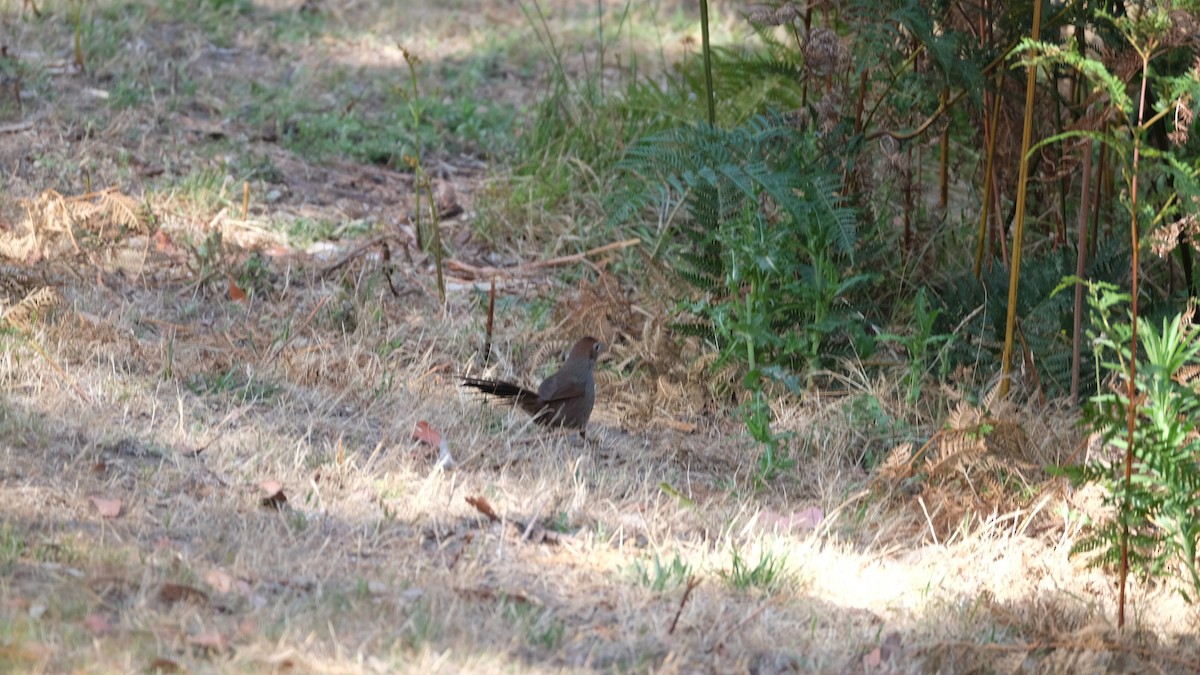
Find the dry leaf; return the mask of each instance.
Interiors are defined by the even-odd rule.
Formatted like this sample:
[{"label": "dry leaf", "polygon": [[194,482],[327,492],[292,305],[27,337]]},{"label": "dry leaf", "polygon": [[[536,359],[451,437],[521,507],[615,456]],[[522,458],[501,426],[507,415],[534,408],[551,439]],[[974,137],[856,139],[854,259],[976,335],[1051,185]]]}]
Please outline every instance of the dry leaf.
[{"label": "dry leaf", "polygon": [[435,448],[439,447],[441,440],[441,435],[429,425],[427,421],[422,420],[417,423],[413,432],[413,439]]},{"label": "dry leaf", "polygon": [[464,499],[481,513],[488,517],[491,521],[496,522],[500,520],[499,516],[495,512],[489,503],[482,497],[471,497],[469,496]]},{"label": "dry leaf", "polygon": [[163,657],[159,657],[152,660],[146,669],[151,672],[174,673],[181,672],[181,667],[177,662]]},{"label": "dry leaf", "polygon": [[122,503],[120,499],[116,498],[111,499],[98,497],[92,497],[90,500],[102,517],[111,519],[119,516],[121,511]]},{"label": "dry leaf", "polygon": [[776,529],[786,531],[795,528],[812,529],[818,526],[824,519],[824,511],[818,507],[810,507],[785,516],[772,510],[763,511],[759,520],[766,529]]},{"label": "dry leaf", "polygon": [[185,600],[199,604],[203,604],[207,602],[208,598],[207,594],[200,590],[190,586],[180,584],[166,583],[160,589],[159,596],[162,601],[169,604],[174,604]]},{"label": "dry leaf", "polygon": [[287,498],[284,494],[282,484],[274,480],[267,480],[260,483],[260,487],[264,495],[259,502],[262,506],[279,510],[287,502]]},{"label": "dry leaf", "polygon": [[868,673],[870,673],[880,668],[882,661],[880,652],[880,648],[876,647],[862,657],[862,662],[864,670]]},{"label": "dry leaf", "polygon": [[34,664],[45,661],[51,657],[54,652],[49,646],[34,642],[25,642],[18,645],[6,645],[0,644],[0,662],[10,665],[20,662]]},{"label": "dry leaf", "polygon": [[227,646],[227,640],[219,633],[214,630],[210,630],[186,637],[186,643],[192,646],[198,647],[215,651],[223,651]]},{"label": "dry leaf", "polygon": [[482,602],[494,602],[503,601],[508,603],[535,606],[541,606],[542,602],[537,598],[519,591],[510,591],[498,590],[488,587],[479,587],[475,588],[455,588],[456,593],[465,598]]},{"label": "dry leaf", "polygon": [[98,612],[90,614],[84,618],[83,623],[84,630],[90,634],[96,636],[104,635],[114,630],[107,615]]},{"label": "dry leaf", "polygon": [[238,636],[248,640],[261,636],[259,625],[254,619],[247,617],[238,623],[237,632]]},{"label": "dry leaf", "polygon": [[245,302],[247,297],[246,293],[236,284],[231,275],[227,274],[226,273],[228,285],[228,294],[230,299],[235,302]]},{"label": "dry leaf", "polygon": [[892,631],[886,636],[884,641],[880,648],[881,650],[881,656],[884,661],[889,661],[896,662],[900,657],[903,651],[902,639],[901,634],[897,631]]},{"label": "dry leaf", "polygon": [[170,236],[164,230],[160,229],[152,235],[151,240],[156,251],[170,255],[176,255],[179,251]]},{"label": "dry leaf", "polygon": [[450,469],[454,463],[446,439],[441,436],[439,432],[432,428],[425,420],[417,422],[413,432],[413,439],[429,447],[439,449],[434,471]]},{"label": "dry leaf", "polygon": [[204,581],[218,593],[225,594],[233,590],[235,583],[235,578],[228,571],[218,568],[207,571],[204,576]]}]

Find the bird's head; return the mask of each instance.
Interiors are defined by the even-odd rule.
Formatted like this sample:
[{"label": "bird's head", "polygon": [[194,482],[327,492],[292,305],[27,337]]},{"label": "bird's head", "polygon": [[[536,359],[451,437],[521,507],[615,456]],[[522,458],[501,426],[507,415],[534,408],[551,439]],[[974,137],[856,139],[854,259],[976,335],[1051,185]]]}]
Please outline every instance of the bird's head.
[{"label": "bird's head", "polygon": [[594,363],[603,350],[605,345],[597,339],[589,336],[579,339],[572,348],[569,355],[568,360],[577,361],[588,360]]}]

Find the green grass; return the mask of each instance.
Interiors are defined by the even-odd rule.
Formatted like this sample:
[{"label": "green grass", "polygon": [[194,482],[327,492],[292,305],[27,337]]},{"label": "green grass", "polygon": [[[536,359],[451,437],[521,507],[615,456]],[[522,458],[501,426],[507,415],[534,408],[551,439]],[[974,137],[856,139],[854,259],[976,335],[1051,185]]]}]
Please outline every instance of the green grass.
[{"label": "green grass", "polygon": [[260,377],[244,374],[243,369],[235,365],[226,370],[192,374],[184,383],[191,392],[197,395],[215,395],[230,394],[240,403],[250,402],[268,403],[276,397],[281,390],[278,385],[264,380]]},{"label": "green grass", "polygon": [[675,588],[685,584],[694,572],[691,566],[676,553],[672,557],[669,561],[665,561],[656,553],[651,557],[634,560],[628,569],[628,575],[638,584],[656,593],[661,593]]},{"label": "green grass", "polygon": [[738,549],[734,548],[731,554],[730,568],[720,570],[719,574],[729,586],[740,591],[755,589],[768,593],[774,593],[788,584],[790,580],[786,566],[786,557],[766,550],[761,551],[757,562],[753,564],[743,556]]}]

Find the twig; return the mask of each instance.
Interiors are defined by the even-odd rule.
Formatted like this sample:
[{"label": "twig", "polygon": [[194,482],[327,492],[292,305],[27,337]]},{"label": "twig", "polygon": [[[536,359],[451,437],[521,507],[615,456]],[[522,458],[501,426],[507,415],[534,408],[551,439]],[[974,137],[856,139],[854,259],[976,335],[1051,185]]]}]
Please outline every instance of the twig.
[{"label": "twig", "polygon": [[641,239],[635,238],[622,241],[612,243],[584,252],[532,263],[523,267],[530,269],[537,269],[582,261],[586,259],[609,251],[627,248],[641,244]]},{"label": "twig", "polygon": [[935,545],[940,545],[935,529],[925,503],[922,497],[918,494],[918,501],[922,509],[934,541]]},{"label": "twig", "polygon": [[490,286],[488,310],[486,325],[486,337],[484,345],[483,362],[485,366],[489,363],[492,346],[496,290],[495,277],[492,277]]},{"label": "twig", "polygon": [[316,314],[328,301],[331,297],[327,295],[321,298],[317,304],[297,327],[291,331],[289,337],[276,348],[268,352],[262,362],[264,365],[268,365],[278,357],[282,352],[296,337],[303,330],[310,325]]},{"label": "twig", "polygon": [[29,343],[46,361],[51,367],[76,393],[83,401],[89,405],[93,403],[91,399],[67,373],[60,368],[57,364],[43,349],[36,339],[27,334],[25,337]]},{"label": "twig", "polygon": [[21,132],[27,130],[32,129],[34,126],[33,122],[24,122],[18,123],[4,125],[0,125],[0,134]]},{"label": "twig", "polygon": [[694,588],[698,586],[702,580],[692,574],[688,580],[686,589],[672,621],[668,634],[673,634],[676,628],[677,624],[685,605],[689,598]]},{"label": "twig", "polygon": [[354,248],[347,252],[338,260],[321,270],[321,275],[326,275],[337,270],[375,246],[393,239],[400,243],[403,239],[395,233],[391,232],[372,237],[364,241]]},{"label": "twig", "polygon": [[[1039,640],[1032,642],[1009,644],[998,644],[994,643],[982,644],[958,641],[940,643],[944,646],[964,647],[990,651],[1001,651],[1006,652],[1017,651],[1034,652],[1050,649],[1056,649],[1079,651],[1097,651],[1095,643],[1084,641],[1056,640]],[[1200,673],[1200,666],[1195,661],[1146,648],[1102,639],[1100,643],[1102,647],[1110,651],[1130,653],[1139,656],[1163,660],[1182,667],[1192,672]]]},{"label": "twig", "polygon": [[735,632],[739,630],[764,611],[773,602],[773,598],[767,598],[756,608],[735,625],[726,631],[709,651],[713,651],[723,645],[726,639]]},{"label": "twig", "polygon": [[534,527],[541,515],[546,503],[544,498],[539,505],[533,517],[529,521],[520,539],[520,541],[524,542],[528,540],[532,532]]},{"label": "twig", "polygon": [[559,266],[579,262],[588,262],[589,258],[611,251],[632,247],[641,244],[641,239],[634,238],[608,244],[583,252],[540,261],[536,261],[509,268],[499,268],[488,266],[482,267],[476,266],[457,260],[446,260],[447,268],[468,274],[475,278],[502,276],[518,276],[549,267]]}]

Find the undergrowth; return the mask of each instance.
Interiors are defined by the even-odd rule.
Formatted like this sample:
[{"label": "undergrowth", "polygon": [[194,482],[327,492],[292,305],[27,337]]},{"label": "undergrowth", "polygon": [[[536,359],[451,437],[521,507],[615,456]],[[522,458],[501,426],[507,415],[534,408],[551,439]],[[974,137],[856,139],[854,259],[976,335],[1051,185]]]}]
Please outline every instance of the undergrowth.
[{"label": "undergrowth", "polygon": [[[1084,465],[1064,467],[1061,471],[1078,483],[1099,482],[1106,490],[1105,504],[1115,509],[1113,518],[1096,523],[1091,532],[1072,547],[1072,553],[1095,552],[1094,563],[1117,568],[1127,550],[1129,568],[1150,578],[1175,579],[1177,567],[1184,575],[1176,580],[1185,599],[1193,603],[1200,595],[1200,561],[1197,557],[1200,529],[1200,440],[1197,429],[1200,402],[1194,384],[1200,369],[1200,333],[1192,322],[1195,309],[1163,319],[1158,330],[1147,320],[1139,319],[1138,333],[1140,346],[1136,370],[1137,397],[1132,423],[1128,413],[1131,404],[1124,381],[1130,369],[1131,323],[1116,320],[1113,315],[1129,303],[1129,295],[1119,292],[1115,284],[1090,283],[1088,297],[1096,328],[1088,333],[1095,347],[1098,371],[1112,374],[1110,384],[1097,383],[1097,391],[1085,407],[1085,420],[1101,442],[1099,453]],[[1130,439],[1133,443],[1133,465],[1126,467],[1123,461]]]}]

